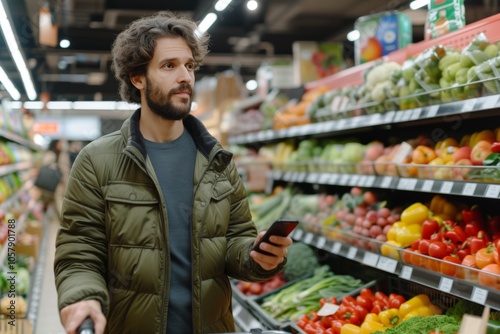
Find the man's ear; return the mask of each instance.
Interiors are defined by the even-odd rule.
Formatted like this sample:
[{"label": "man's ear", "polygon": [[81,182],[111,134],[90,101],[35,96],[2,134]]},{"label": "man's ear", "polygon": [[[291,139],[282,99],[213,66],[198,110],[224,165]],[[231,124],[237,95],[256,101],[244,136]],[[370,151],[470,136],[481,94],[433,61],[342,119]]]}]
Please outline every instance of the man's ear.
[{"label": "man's ear", "polygon": [[138,89],[140,90],[144,88],[145,86],[145,79],[144,75],[140,74],[131,74],[130,76],[130,80],[133,85]]}]

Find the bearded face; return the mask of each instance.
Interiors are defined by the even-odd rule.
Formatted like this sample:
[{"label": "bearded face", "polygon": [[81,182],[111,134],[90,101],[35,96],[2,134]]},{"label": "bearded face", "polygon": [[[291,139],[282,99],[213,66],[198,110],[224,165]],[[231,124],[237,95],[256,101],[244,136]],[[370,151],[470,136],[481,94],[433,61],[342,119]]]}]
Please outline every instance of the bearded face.
[{"label": "bearded face", "polygon": [[171,89],[168,93],[164,93],[160,87],[149,80],[148,76],[146,76],[146,86],[145,93],[146,103],[152,112],[166,120],[182,120],[189,115],[191,108],[192,87],[188,84],[180,84],[177,88]]}]

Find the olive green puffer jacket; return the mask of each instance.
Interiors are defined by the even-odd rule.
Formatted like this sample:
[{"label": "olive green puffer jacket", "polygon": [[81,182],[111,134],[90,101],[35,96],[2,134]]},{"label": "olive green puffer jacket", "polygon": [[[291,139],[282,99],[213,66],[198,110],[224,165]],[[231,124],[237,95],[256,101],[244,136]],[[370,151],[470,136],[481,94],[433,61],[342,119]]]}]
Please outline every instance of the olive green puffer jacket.
[{"label": "olive green puffer jacket", "polygon": [[[85,147],[76,160],[68,182],[63,205],[63,221],[57,237],[55,260],[55,275],[60,309],[79,300],[94,299],[100,301],[107,319],[106,333],[118,334],[131,333],[166,333],[168,299],[170,287],[169,280],[169,240],[164,199],[150,161],[147,156],[139,131],[140,108],[131,118],[125,121],[120,131],[104,136]],[[229,152],[225,151],[196,118],[189,115],[183,123],[192,136],[198,149],[195,166],[192,223],[193,326],[196,333],[234,332],[231,304],[231,289],[228,276],[249,281],[266,279],[281,270],[265,271],[249,257],[249,252],[257,233],[250,214],[244,188]]]}]

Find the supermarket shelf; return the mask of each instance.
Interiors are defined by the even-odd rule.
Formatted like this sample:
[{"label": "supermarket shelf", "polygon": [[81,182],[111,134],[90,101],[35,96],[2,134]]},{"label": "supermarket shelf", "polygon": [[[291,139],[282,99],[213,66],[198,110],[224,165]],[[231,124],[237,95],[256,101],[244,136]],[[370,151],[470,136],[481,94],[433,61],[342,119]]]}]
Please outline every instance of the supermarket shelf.
[{"label": "supermarket shelf", "polygon": [[311,246],[315,247],[360,263],[398,276],[402,279],[410,281],[462,298],[469,300],[482,305],[489,306],[494,309],[500,309],[500,291],[496,290],[492,290],[473,282],[447,276],[440,273],[431,271],[426,269],[405,264],[401,261],[370,251],[338,241],[332,240],[324,236],[298,229],[296,229],[291,236],[295,241],[300,241]]},{"label": "supermarket shelf", "polygon": [[297,126],[274,131],[275,130],[267,130],[229,137],[228,144],[250,144],[254,143],[276,141],[291,138],[320,135],[363,128],[392,125],[395,125],[425,119],[430,119],[453,115],[461,115],[465,113],[477,113],[500,107],[500,95],[487,96],[429,106],[397,111],[391,111],[380,114],[365,115]]},{"label": "supermarket shelf", "polygon": [[8,211],[8,208],[14,204],[19,198],[19,197],[34,185],[34,181],[32,178],[31,180],[27,180],[16,192],[5,201],[4,202],[0,204],[0,209],[3,209],[4,211]]},{"label": "supermarket shelf", "polygon": [[14,142],[18,143],[24,146],[28,147],[33,150],[42,150],[42,148],[29,140],[15,133],[9,131],[5,129],[0,128],[0,137],[2,137]]},{"label": "supermarket shelf", "polygon": [[384,176],[349,174],[323,173],[314,173],[290,171],[273,170],[270,174],[270,180],[277,181],[284,181],[296,183],[305,183],[344,186],[353,186],[408,191],[412,191],[441,194],[488,198],[495,199],[500,198],[500,184],[494,184],[482,182],[478,182],[447,180],[422,179],[391,176]]},{"label": "supermarket shelf", "polygon": [[0,176],[8,175],[9,174],[31,168],[34,166],[33,162],[20,162],[18,163],[11,164],[7,165],[4,165],[0,166]]}]

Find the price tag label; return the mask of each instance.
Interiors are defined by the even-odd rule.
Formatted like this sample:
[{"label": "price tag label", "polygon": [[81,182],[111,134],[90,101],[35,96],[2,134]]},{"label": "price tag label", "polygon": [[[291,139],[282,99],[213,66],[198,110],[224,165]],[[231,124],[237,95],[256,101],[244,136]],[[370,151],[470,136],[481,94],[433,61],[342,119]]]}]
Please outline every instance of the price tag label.
[{"label": "price tag label", "polygon": [[265,133],[265,138],[266,140],[270,140],[273,139],[274,135],[274,131],[270,130],[267,130]]},{"label": "price tag label", "polygon": [[439,109],[439,106],[437,105],[433,105],[427,109],[427,115],[425,115],[429,118],[435,117],[436,116]]},{"label": "price tag label", "polygon": [[381,114],[372,114],[370,120],[370,125],[377,125],[381,123],[381,118],[382,118]]},{"label": "price tag label", "polygon": [[462,191],[462,195],[471,196],[473,196],[475,192],[477,185],[478,184],[472,183],[466,183]]},{"label": "price tag label", "polygon": [[376,267],[377,263],[379,259],[379,255],[371,252],[365,252],[362,263],[369,266]]},{"label": "price tag label", "polygon": [[300,128],[296,126],[292,127],[290,127],[288,131],[288,136],[293,137],[298,135],[299,133]]},{"label": "price tag label", "polygon": [[283,174],[283,172],[279,170],[275,170],[273,174],[274,179],[276,180],[280,180],[282,178]]},{"label": "price tag label", "polygon": [[489,96],[485,98],[484,97],[484,101],[482,105],[482,109],[490,109],[495,108],[498,102],[500,96],[496,95],[492,95],[494,96]]},{"label": "price tag label", "polygon": [[469,112],[473,110],[476,103],[476,99],[468,99],[463,102],[462,110],[460,111],[465,112]]},{"label": "price tag label", "polygon": [[328,184],[334,185],[335,183],[336,185],[340,176],[338,175],[340,174],[330,174],[329,181],[328,181],[329,183]]},{"label": "price tag label", "polygon": [[396,112],[394,111],[390,111],[386,113],[385,112],[384,119],[384,123],[391,123],[393,120]]},{"label": "price tag label", "polygon": [[298,180],[296,181],[300,182],[304,182],[306,180],[307,174],[306,172],[300,172],[298,176]]},{"label": "price tag label", "polygon": [[320,309],[317,313],[318,316],[329,316],[334,314],[339,310],[340,306],[335,304],[329,303],[325,303]]},{"label": "price tag label", "polygon": [[320,236],[317,241],[316,247],[319,249],[324,249],[324,248],[326,244],[326,238],[324,236]]},{"label": "price tag label", "polygon": [[500,193],[500,185],[495,185],[489,184],[491,185],[488,185],[486,190],[485,197],[492,198],[498,198]]},{"label": "price tag label", "polygon": [[337,124],[337,128],[338,130],[342,130],[346,128],[346,119],[340,119]]},{"label": "price tag label", "polygon": [[317,173],[309,173],[311,174],[307,174],[306,182],[313,184],[317,183],[319,178],[319,174]]},{"label": "price tag label", "polygon": [[351,259],[355,259],[356,256],[358,251],[358,248],[354,247],[350,247],[347,254],[347,258]]},{"label": "price tag label", "polygon": [[313,239],[314,235],[311,233],[307,233],[304,238],[304,243],[305,243],[310,245]]},{"label": "price tag label", "polygon": [[325,132],[331,132],[336,130],[337,128],[337,123],[336,125],[335,121],[330,121],[326,123]]},{"label": "price tag label", "polygon": [[443,277],[441,277],[439,285],[439,290],[444,291],[442,292],[450,293],[452,289],[453,285],[453,280],[449,278]]},{"label": "price tag label", "polygon": [[343,174],[340,179],[339,182],[340,185],[347,185],[350,178],[350,175],[344,174]]},{"label": "price tag label", "polygon": [[389,188],[392,182],[392,180],[393,178],[389,176],[385,176],[382,181],[381,183],[381,187],[384,188]]},{"label": "price tag label", "polygon": [[332,249],[332,253],[337,254],[339,254],[342,246],[342,244],[337,242],[333,244]]},{"label": "price tag label", "polygon": [[484,289],[476,287],[474,287],[472,292],[471,299],[474,302],[483,305],[485,305],[488,295],[488,291]]},{"label": "price tag label", "polygon": [[432,189],[434,184],[434,180],[425,180],[422,186],[422,191],[426,192],[430,192]]},{"label": "price tag label", "polygon": [[407,186],[407,183],[408,179],[404,178],[400,178],[398,182],[397,187],[398,190],[406,190]]},{"label": "price tag label", "polygon": [[290,181],[294,183],[297,182],[299,174],[298,172],[292,172],[290,176]]},{"label": "price tag label", "polygon": [[321,175],[320,173],[319,182],[321,184],[328,184],[328,180],[330,179],[330,175],[326,173],[322,173]]},{"label": "price tag label", "polygon": [[351,118],[351,127],[354,128],[358,127],[359,124],[361,120],[362,116],[359,116]]},{"label": "price tag label", "polygon": [[394,117],[394,123],[402,122],[400,121],[402,120],[404,111],[400,111],[396,112],[396,113]]},{"label": "price tag label", "polygon": [[454,183],[449,181],[444,181],[441,187],[441,193],[443,193],[447,194],[451,193],[453,186]]},{"label": "price tag label", "polygon": [[304,126],[300,126],[298,131],[299,135],[303,136],[308,134],[310,132],[309,130],[309,126],[307,125],[302,125]]},{"label": "price tag label", "polygon": [[420,118],[422,112],[422,108],[417,108],[413,109],[411,116],[411,120],[416,120]]},{"label": "price tag label", "polygon": [[358,175],[352,175],[349,181],[349,185],[352,186],[359,186],[360,184],[360,176]]},{"label": "price tag label", "polygon": [[407,280],[411,280],[412,275],[413,271],[413,268],[409,266],[403,266],[400,276],[402,278]]},{"label": "price tag label", "polygon": [[302,237],[304,232],[300,229],[296,229],[294,235],[294,237],[293,238],[300,241]]},{"label": "price tag label", "polygon": [[283,180],[287,181],[291,181],[293,173],[294,172],[287,171],[289,172],[285,172],[283,176]]},{"label": "price tag label", "polygon": [[408,179],[406,185],[406,190],[411,191],[415,190],[416,189],[417,181],[419,180],[415,179]]},{"label": "price tag label", "polygon": [[365,175],[363,175],[359,177],[358,185],[361,187],[365,187],[366,186],[367,178],[369,178]]},{"label": "price tag label", "polygon": [[405,110],[403,114],[402,119],[401,121],[403,122],[408,121],[410,120],[413,112],[413,110]]},{"label": "price tag label", "polygon": [[266,140],[265,139],[265,133],[263,132],[258,132],[257,135],[257,140],[260,141]]},{"label": "price tag label", "polygon": [[377,264],[377,268],[381,270],[383,270],[390,273],[395,273],[397,265],[397,260],[390,258],[382,256],[381,255]]},{"label": "price tag label", "polygon": [[365,184],[366,187],[372,187],[374,185],[376,178],[375,176],[368,176],[366,181]]}]

